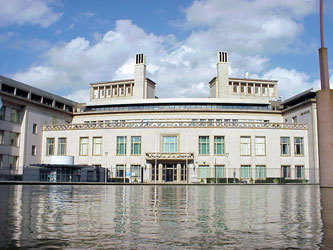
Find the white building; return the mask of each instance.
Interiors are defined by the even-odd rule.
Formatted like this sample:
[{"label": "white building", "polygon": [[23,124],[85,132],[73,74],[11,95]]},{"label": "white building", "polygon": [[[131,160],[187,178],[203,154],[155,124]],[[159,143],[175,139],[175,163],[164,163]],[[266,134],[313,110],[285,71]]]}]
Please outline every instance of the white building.
[{"label": "white building", "polygon": [[[61,112],[56,105],[58,99],[54,99],[51,109],[54,114],[49,113],[49,121],[44,123],[45,117],[33,119],[44,124],[42,138],[38,137],[38,150],[40,163],[49,164],[53,155],[63,155],[74,156],[74,164],[98,165],[109,169],[109,178],[128,178],[131,182],[160,183],[173,182],[177,183],[253,181],[260,182],[291,181],[318,183],[318,152],[317,148],[315,91],[311,90],[300,94],[283,102],[278,101],[277,81],[245,78],[230,78],[228,72],[228,57],[226,52],[219,52],[217,58],[217,75],[209,82],[210,98],[155,98],[156,83],[146,76],[145,58],[143,54],[136,55],[134,79],[90,84],[90,101],[82,106],[61,98],[62,107]],[[30,164],[31,153],[28,145],[20,144],[23,151],[18,164],[18,174],[23,166]],[[30,138],[29,130],[20,129],[20,137]],[[1,95],[17,98],[17,93],[5,93],[1,88]],[[66,111],[66,107],[73,106],[77,107],[71,112]],[[12,86],[7,78],[2,78],[6,85]],[[43,109],[45,105],[38,103],[37,107]],[[58,118],[56,122],[52,119],[56,114]]]}]

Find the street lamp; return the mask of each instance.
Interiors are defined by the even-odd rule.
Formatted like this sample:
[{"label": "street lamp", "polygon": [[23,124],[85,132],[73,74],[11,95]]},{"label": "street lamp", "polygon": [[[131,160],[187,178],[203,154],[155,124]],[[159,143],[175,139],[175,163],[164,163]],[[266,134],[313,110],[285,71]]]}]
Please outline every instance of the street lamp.
[{"label": "street lamp", "polygon": [[215,177],[215,185],[217,182],[216,169],[216,164],[217,158],[215,155],[214,160],[215,165],[214,163]]},{"label": "street lamp", "polygon": [[107,174],[108,166],[107,162],[108,158],[108,152],[105,152],[106,164],[106,166],[104,170],[104,180],[105,178],[104,183],[108,182],[107,181]]},{"label": "street lamp", "polygon": [[228,185],[228,173],[229,175],[228,171],[229,159],[229,153],[227,153],[225,154],[227,158],[226,171],[226,181]]},{"label": "street lamp", "polygon": [[236,173],[234,169],[233,176],[233,183],[235,183],[235,181]]}]

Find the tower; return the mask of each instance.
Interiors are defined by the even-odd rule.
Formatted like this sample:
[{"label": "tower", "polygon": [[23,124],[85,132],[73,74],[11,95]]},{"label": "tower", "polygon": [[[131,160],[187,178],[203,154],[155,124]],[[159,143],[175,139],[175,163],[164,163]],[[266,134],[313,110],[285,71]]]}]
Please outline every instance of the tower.
[{"label": "tower", "polygon": [[134,98],[139,99],[145,99],[146,97],[146,92],[145,90],[147,89],[145,85],[146,85],[146,69],[145,58],[144,54],[140,53],[142,54],[136,54],[136,60],[134,78],[134,90],[133,92]]},{"label": "tower", "polygon": [[229,76],[228,71],[228,56],[227,52],[218,52],[217,57],[217,76],[216,93],[216,97],[219,98],[227,97],[228,95]]}]

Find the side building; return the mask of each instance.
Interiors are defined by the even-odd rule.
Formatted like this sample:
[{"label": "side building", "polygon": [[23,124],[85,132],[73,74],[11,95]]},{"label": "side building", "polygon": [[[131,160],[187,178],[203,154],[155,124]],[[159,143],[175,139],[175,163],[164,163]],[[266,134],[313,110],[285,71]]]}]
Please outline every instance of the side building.
[{"label": "side building", "polygon": [[[20,180],[22,177],[23,167],[32,164],[37,164],[43,162],[42,151],[43,126],[49,124],[71,124],[76,104],[75,102],[19,82],[0,75],[0,96],[1,100],[0,115],[0,180]],[[57,147],[60,152],[53,153],[61,153],[61,147]],[[51,151],[56,149],[49,148]]]},{"label": "side building", "polygon": [[[156,83],[146,77],[145,58],[143,54],[136,54],[134,79],[90,84],[90,101],[74,111],[71,123],[46,124],[43,131],[41,159],[43,163],[50,164],[55,154],[74,156],[74,164],[87,164],[108,169],[108,180],[121,179],[133,182],[158,183],[239,182],[302,182],[318,183],[317,148],[311,144],[316,142],[316,118],[292,120],[295,112],[307,112],[301,110],[310,109],[315,112],[314,103],[297,105],[304,99],[289,99],[284,102],[278,100],[278,81],[260,79],[238,78],[230,78],[228,72],[228,56],[226,52],[219,52],[217,58],[217,75],[209,82],[210,92],[209,98],[155,98]],[[297,118],[302,115],[297,113]]]}]

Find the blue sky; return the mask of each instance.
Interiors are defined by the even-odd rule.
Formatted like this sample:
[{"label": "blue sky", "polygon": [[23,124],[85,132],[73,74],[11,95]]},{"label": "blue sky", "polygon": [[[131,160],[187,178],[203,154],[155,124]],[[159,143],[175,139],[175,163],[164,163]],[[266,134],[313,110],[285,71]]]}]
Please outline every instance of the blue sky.
[{"label": "blue sky", "polygon": [[[89,87],[89,83],[127,78],[133,78],[135,53],[146,53],[148,77],[157,82],[157,95],[161,97],[208,97],[208,81],[216,75],[216,53],[221,49],[229,52],[230,76],[241,77],[248,71],[250,77],[274,79],[279,80],[279,95],[286,98],[308,88],[319,86],[318,48],[320,47],[318,6],[319,0],[200,0],[196,1],[184,0],[155,1],[151,0],[98,0],[0,0],[0,74],[78,101],[87,101]],[[325,12],[325,44],[328,49],[331,77],[333,66],[333,14],[333,1],[324,0]]]}]

